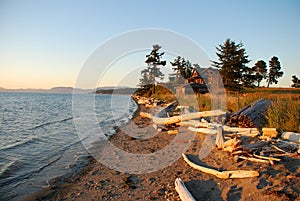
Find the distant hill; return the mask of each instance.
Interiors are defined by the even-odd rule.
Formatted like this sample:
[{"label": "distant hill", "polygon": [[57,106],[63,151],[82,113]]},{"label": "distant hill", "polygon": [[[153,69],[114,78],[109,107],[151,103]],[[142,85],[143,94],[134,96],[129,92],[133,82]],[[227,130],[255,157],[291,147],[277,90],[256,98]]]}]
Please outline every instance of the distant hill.
[{"label": "distant hill", "polygon": [[0,92],[23,92],[40,93],[64,93],[68,94],[73,93],[73,89],[75,92],[76,93],[84,93],[82,94],[92,93],[96,90],[94,89],[76,89],[72,87],[54,87],[50,89],[16,89],[6,89],[2,87],[0,87]]},{"label": "distant hill", "polygon": [[73,93],[80,94],[89,94],[93,93],[100,94],[113,94],[111,93],[118,94],[131,94],[135,92],[136,90],[136,88],[132,88],[123,86],[119,87],[121,86],[114,87],[112,86],[104,87],[100,87],[96,89],[82,89],[70,87],[65,87],[62,86],[58,87],[54,87],[50,89],[21,89],[23,88],[17,89],[6,89],[2,87],[0,87],[0,92],[20,92],[39,93],[56,93],[69,94]]},{"label": "distant hill", "polygon": [[82,94],[92,93],[96,90],[94,89],[82,89],[70,87],[54,87],[52,88],[47,92],[52,93],[74,93],[72,92]]},{"label": "distant hill", "polygon": [[133,94],[137,89],[138,88],[122,87],[100,87],[102,88],[97,88],[96,92],[94,93],[99,94]]}]

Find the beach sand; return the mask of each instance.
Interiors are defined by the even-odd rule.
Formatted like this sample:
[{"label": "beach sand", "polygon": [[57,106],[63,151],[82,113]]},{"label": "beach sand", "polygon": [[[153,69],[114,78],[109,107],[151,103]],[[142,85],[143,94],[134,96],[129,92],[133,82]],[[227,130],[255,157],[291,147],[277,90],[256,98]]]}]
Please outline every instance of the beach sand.
[{"label": "beach sand", "polygon": [[[233,157],[229,154],[215,148],[204,158],[199,161],[198,155],[201,147],[205,146],[203,143],[205,138],[205,134],[196,134],[195,139],[189,142],[191,144],[185,153],[194,161],[219,170],[256,170],[261,174],[256,178],[233,179],[220,179],[213,176],[196,170],[187,165],[185,161],[181,157],[173,163],[168,166],[153,172],[142,174],[131,174],[111,169],[94,159],[79,173],[71,178],[63,178],[53,180],[51,186],[39,193],[28,196],[25,200],[133,200],[180,200],[179,196],[175,189],[175,178],[181,178],[196,200],[253,200],[257,201],[278,200],[300,200],[300,160],[299,156],[291,158],[286,157],[281,161],[273,165],[256,163],[244,161],[234,162]],[[146,137],[147,133],[153,133],[153,128],[149,119],[142,118],[138,115],[139,111],[148,112],[150,111],[142,105],[133,117],[133,123],[119,129],[116,134],[109,139],[114,145],[128,152],[137,153],[149,154],[165,148],[175,137],[175,135],[168,135],[166,131],[159,132],[158,134],[148,139],[138,140]],[[135,137],[126,135],[129,132],[136,133]],[[143,132],[137,133],[136,127],[142,128]],[[182,132],[191,132],[182,128],[178,135]],[[188,142],[182,140],[183,144]]]}]

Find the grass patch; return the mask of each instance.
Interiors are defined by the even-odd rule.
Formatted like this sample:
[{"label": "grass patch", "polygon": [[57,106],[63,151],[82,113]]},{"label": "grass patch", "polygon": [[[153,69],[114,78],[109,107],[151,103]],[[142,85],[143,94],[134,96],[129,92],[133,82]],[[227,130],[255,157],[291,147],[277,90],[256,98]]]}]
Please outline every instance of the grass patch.
[{"label": "grass patch", "polygon": [[[277,128],[280,133],[285,131],[300,132],[300,89],[282,88],[259,88],[257,89],[248,89],[242,93],[229,93],[227,92],[226,96],[220,96],[219,98],[226,97],[225,107],[219,107],[225,110],[235,112],[259,99],[265,99],[272,100],[272,106],[268,109],[267,116],[266,115],[268,122],[267,127],[273,127]],[[173,91],[162,85],[157,85],[154,94],[150,94],[149,90],[143,95],[148,97],[161,99],[167,102],[178,100],[180,105],[185,106],[189,106],[197,110],[202,111],[212,110],[212,99],[217,97],[212,97],[208,94],[187,95],[181,96],[176,96]]]}]

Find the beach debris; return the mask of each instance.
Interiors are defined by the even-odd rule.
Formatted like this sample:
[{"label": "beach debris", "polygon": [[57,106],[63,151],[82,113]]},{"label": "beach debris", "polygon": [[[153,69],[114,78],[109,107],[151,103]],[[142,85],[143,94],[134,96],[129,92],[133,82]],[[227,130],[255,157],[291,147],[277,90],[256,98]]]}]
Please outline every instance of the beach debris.
[{"label": "beach debris", "polygon": [[178,134],[179,131],[177,130],[168,130],[167,132],[169,135]]},{"label": "beach debris", "polygon": [[223,145],[223,151],[229,152],[232,153],[234,152],[236,148],[241,142],[241,141],[236,138],[238,137],[235,137],[231,139],[225,141]]},{"label": "beach debris", "polygon": [[184,201],[195,201],[195,200],[191,193],[189,192],[184,183],[180,178],[177,178],[175,181],[175,188],[178,193],[181,200]]},{"label": "beach debris", "polygon": [[214,130],[209,128],[202,128],[188,127],[189,130],[194,132],[206,134],[210,134],[212,135],[217,134],[217,130],[215,128]]},{"label": "beach debris", "polygon": [[277,128],[262,128],[263,135],[264,137],[275,138],[277,137],[278,133],[276,129]]},{"label": "beach debris", "polygon": [[282,133],[281,137],[283,140],[287,140],[293,142],[300,143],[300,133],[289,132],[285,132],[283,133]]},{"label": "beach debris", "polygon": [[251,127],[261,128],[266,124],[267,120],[265,116],[267,112],[268,107],[271,105],[272,101],[268,100],[260,99],[247,106],[243,108],[237,112],[233,113],[230,117],[229,124],[234,126]]},{"label": "beach debris", "polygon": [[255,137],[260,134],[259,130],[256,128],[244,128],[236,127],[232,127],[225,125],[224,124],[223,128],[225,132],[229,132],[234,133],[239,135],[243,135],[251,137]]},{"label": "beach debris", "polygon": [[181,115],[177,116],[174,116],[166,118],[157,117],[150,114],[141,112],[140,115],[143,117],[147,118],[152,119],[153,123],[156,124],[161,125],[176,124],[176,123],[192,119],[200,118],[205,117],[218,116],[227,114],[226,113],[226,112],[219,110],[212,110],[210,111],[197,112],[186,114]]},{"label": "beach debris", "polygon": [[225,138],[223,128],[220,124],[217,128],[217,132],[216,141],[217,148],[221,149],[225,148],[224,147]]},{"label": "beach debris", "polygon": [[264,163],[268,163],[271,161],[262,159],[252,157],[242,156],[236,156],[240,159],[243,159],[247,161],[256,162]]},{"label": "beach debris", "polygon": [[214,175],[215,176],[222,179],[237,178],[242,178],[255,177],[259,176],[259,172],[250,170],[242,170],[224,171],[220,171],[210,168],[198,165],[189,160],[187,156],[184,154],[182,154],[182,156],[186,163],[192,167],[193,168],[205,173]]},{"label": "beach debris", "polygon": [[136,100],[137,104],[141,105],[145,105],[146,108],[151,108],[159,106],[162,106],[166,103],[163,100],[154,98],[143,97],[143,96],[132,95],[132,98]]}]

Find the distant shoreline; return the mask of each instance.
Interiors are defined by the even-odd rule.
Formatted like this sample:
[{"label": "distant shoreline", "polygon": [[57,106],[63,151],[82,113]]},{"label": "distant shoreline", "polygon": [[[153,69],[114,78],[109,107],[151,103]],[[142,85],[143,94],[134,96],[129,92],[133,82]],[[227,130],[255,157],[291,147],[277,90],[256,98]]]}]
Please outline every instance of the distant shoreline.
[{"label": "distant shoreline", "polygon": [[22,89],[24,88],[16,89],[8,89],[1,87],[0,88],[0,92],[12,92],[31,93],[50,93],[69,94],[75,93],[78,94],[131,94],[135,92],[136,88],[126,87],[121,87],[115,86],[117,87],[101,87],[94,89],[84,89],[69,87],[54,87],[50,89]]}]

